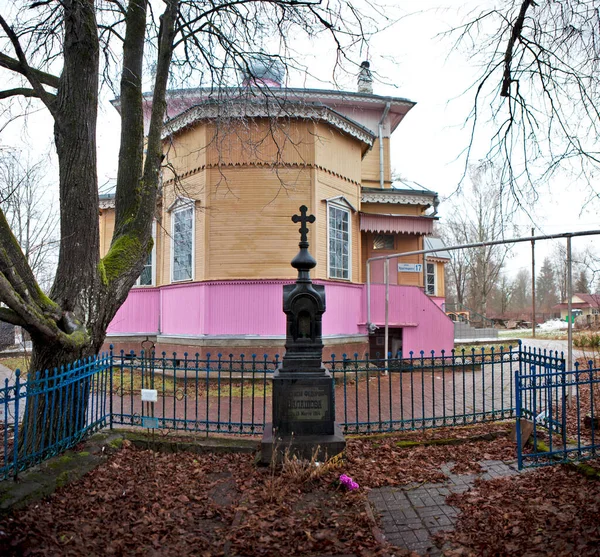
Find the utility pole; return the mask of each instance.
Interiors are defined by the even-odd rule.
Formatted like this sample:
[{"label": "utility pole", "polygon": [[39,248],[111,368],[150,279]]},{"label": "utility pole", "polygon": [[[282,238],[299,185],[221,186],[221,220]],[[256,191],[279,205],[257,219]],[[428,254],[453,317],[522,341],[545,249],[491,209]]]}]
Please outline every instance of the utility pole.
[{"label": "utility pole", "polygon": [[[531,241],[532,257],[531,255],[532,267],[532,338],[535,338],[536,334],[536,306],[535,283],[536,278],[535,273],[535,240],[533,239]],[[534,236],[535,230],[533,226],[531,229],[531,233],[532,239]]]},{"label": "utility pole", "polygon": [[[572,333],[573,325],[572,320],[572,299],[573,295],[572,282],[572,261],[571,236],[567,236],[567,291],[568,301],[567,299],[568,307],[568,341],[567,364],[567,372],[572,372],[573,362],[573,355],[572,344],[573,340]],[[571,407],[573,395],[573,388],[572,384],[569,384],[568,393],[568,403]]]}]

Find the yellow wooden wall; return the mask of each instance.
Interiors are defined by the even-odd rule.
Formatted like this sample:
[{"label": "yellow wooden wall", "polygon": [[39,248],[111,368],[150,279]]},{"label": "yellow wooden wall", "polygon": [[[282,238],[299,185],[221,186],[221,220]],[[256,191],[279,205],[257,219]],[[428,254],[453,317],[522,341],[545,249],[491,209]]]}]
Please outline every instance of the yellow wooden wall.
[{"label": "yellow wooden wall", "polygon": [[[362,161],[362,186],[380,188],[380,160],[379,139],[376,138],[373,146],[365,156]],[[384,136],[383,140],[384,148],[384,186],[388,189],[391,185],[391,172],[390,149],[390,138]]]},{"label": "yellow wooden wall", "polygon": [[176,169],[179,177],[184,177],[193,171],[197,171],[205,166],[206,162],[206,125],[197,125],[183,130],[165,141],[164,146],[165,159],[164,163],[165,167],[163,174],[163,179],[165,182],[174,178],[174,174],[169,167],[169,165]]},{"label": "yellow wooden wall", "polygon": [[[361,143],[325,124],[311,121],[293,120],[278,122],[276,128],[268,120],[258,120],[229,127],[201,124],[181,132],[165,147],[169,162],[185,172],[193,172],[177,183],[177,195],[200,200],[196,207],[196,251],[195,280],[250,278],[293,278],[296,273],[289,263],[298,251],[298,225],[291,223],[291,215],[296,214],[301,204],[306,204],[317,217],[318,226],[311,227],[309,238],[312,253],[319,262],[315,277],[327,278],[327,211],[324,199],[343,195],[358,209],[360,205]],[[165,188],[163,208],[164,241],[159,259],[161,283],[170,282],[170,213],[166,210],[175,199],[173,175],[165,173]],[[360,253],[360,239],[358,213],[353,213],[351,218],[352,230],[352,281],[359,281]]]},{"label": "yellow wooden wall", "polygon": [[[361,204],[360,184],[378,187],[379,165],[378,144],[361,160],[361,142],[324,123],[302,120],[279,121],[275,127],[265,119],[234,125],[197,124],[179,132],[165,144],[166,161],[177,169],[178,179],[167,167],[163,174],[164,185],[162,202],[157,225],[156,249],[157,259],[156,277],[158,285],[170,284],[171,214],[169,208],[178,196],[195,200],[195,259],[194,280],[273,278],[294,278],[296,273],[289,263],[298,251],[298,225],[291,222],[291,215],[296,214],[302,203],[318,218],[309,235],[310,249],[318,264],[312,276],[322,279],[328,279],[327,199],[343,196],[359,211],[392,214],[419,215],[425,210],[421,205]],[[372,234],[360,233],[359,213],[350,211],[352,251],[351,282],[364,282],[366,258],[386,253],[372,248]],[[101,252],[106,254],[114,226],[114,210],[103,210],[101,216]],[[395,252],[422,250],[422,238],[414,235],[397,236]],[[423,286],[422,273],[398,273],[393,282]],[[386,181],[390,181],[389,138],[384,138]],[[422,256],[402,258],[402,262],[422,262]],[[443,285],[443,264],[439,263],[438,285]]]},{"label": "yellow wooden wall", "polygon": [[100,256],[101,258],[105,256],[111,244],[113,234],[115,225],[115,209],[113,208],[100,209],[99,223],[100,247]]},{"label": "yellow wooden wall", "polygon": [[195,199],[195,229],[194,280],[201,280],[205,273],[204,245],[205,241],[205,172],[199,172],[171,183],[164,186],[161,220],[157,226],[157,285],[171,284],[171,251],[172,217],[171,206],[177,198]]},{"label": "yellow wooden wall", "polygon": [[289,164],[302,165],[314,163],[314,140],[312,132],[312,122],[282,119],[275,121],[264,119],[247,121],[243,123],[238,120],[229,123],[223,122],[218,125],[212,124],[205,124],[207,145],[206,158],[206,165],[267,164]]},{"label": "yellow wooden wall", "polygon": [[362,163],[361,159],[362,155],[362,145],[355,139],[324,123],[314,123],[313,128],[315,160],[316,165],[321,169],[325,169],[332,173],[357,183],[361,182]]},{"label": "yellow wooden wall", "polygon": [[[375,233],[369,232],[362,232],[363,250],[362,248],[361,279],[362,283],[366,281],[366,262],[369,258],[374,257],[412,251],[417,251],[423,249],[423,237],[411,234],[396,235],[394,249],[390,250],[373,249],[373,244]],[[414,255],[390,260],[390,283],[395,284],[423,286],[423,277],[422,273],[409,273],[396,271],[398,263],[423,263],[423,255]]]},{"label": "yellow wooden wall", "polygon": [[432,261],[436,266],[436,282],[437,280],[436,289],[436,296],[441,297],[445,297],[445,263],[437,260]]},{"label": "yellow wooden wall", "polygon": [[[247,168],[208,169],[207,180],[211,185],[207,191],[205,255],[206,267],[205,279],[266,278],[294,278],[297,272],[289,264],[298,251],[299,226],[291,221],[291,216],[297,213],[300,205],[306,204],[311,197],[311,168]],[[311,231],[309,241],[314,245]]]}]

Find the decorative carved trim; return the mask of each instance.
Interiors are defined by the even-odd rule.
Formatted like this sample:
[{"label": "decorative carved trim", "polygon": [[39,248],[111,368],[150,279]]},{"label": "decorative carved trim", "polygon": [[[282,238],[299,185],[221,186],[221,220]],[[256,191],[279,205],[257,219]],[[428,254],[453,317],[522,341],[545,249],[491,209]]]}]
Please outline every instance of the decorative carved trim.
[{"label": "decorative carved trim", "polygon": [[115,197],[113,196],[112,198],[108,198],[100,199],[99,202],[99,208],[102,209],[114,209],[115,207]]},{"label": "decorative carved trim", "polygon": [[353,212],[357,212],[357,210],[354,206],[345,196],[341,195],[337,196],[321,200],[324,202],[330,203],[330,202],[335,204],[335,203],[344,205],[348,208]]},{"label": "decorative carved trim", "polygon": [[430,205],[434,202],[435,196],[434,194],[408,194],[389,190],[389,192],[380,192],[376,193],[370,192],[362,192],[361,199],[363,203],[383,203],[392,204],[415,205]]},{"label": "decorative carved trim", "polygon": [[[178,175],[179,180],[195,175],[208,169],[219,168],[257,168],[277,166],[279,168],[303,168],[319,170],[360,187],[361,183],[333,171],[320,165],[316,165],[309,163],[299,163],[279,164],[275,165],[265,162],[254,162],[241,164],[237,163],[227,163],[229,164],[218,163],[199,166],[184,173]],[[162,183],[165,185],[170,185],[175,182],[175,178],[170,178]]]},{"label": "decorative carved trim", "polygon": [[188,207],[194,207],[199,200],[179,196],[166,208],[166,212],[171,212],[177,209]]},{"label": "decorative carved trim", "polygon": [[166,122],[162,134],[163,139],[200,120],[239,119],[270,118],[298,118],[324,121],[365,143],[369,148],[373,146],[375,135],[370,130],[337,112],[329,107],[306,103],[287,101],[284,100],[278,103],[272,100],[252,101],[242,99],[240,100],[208,101],[190,108],[181,114]]}]

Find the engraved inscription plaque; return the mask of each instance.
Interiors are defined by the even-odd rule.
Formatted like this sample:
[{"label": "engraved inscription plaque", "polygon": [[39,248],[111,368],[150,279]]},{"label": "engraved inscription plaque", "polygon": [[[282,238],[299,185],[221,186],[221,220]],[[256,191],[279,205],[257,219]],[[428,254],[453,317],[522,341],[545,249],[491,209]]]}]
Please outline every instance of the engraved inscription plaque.
[{"label": "engraved inscription plaque", "polygon": [[329,419],[330,412],[329,405],[329,394],[327,388],[323,386],[314,386],[300,385],[291,388],[287,395],[286,406],[285,410],[287,415],[287,420],[302,421],[319,421]]}]

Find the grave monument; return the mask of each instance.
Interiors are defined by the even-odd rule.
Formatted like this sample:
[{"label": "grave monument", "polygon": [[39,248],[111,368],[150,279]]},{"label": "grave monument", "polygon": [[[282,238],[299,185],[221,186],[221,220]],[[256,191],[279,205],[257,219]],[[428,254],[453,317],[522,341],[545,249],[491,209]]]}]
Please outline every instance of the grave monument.
[{"label": "grave monument", "polygon": [[322,363],[322,316],[325,311],[325,286],[312,284],[309,271],[317,265],[309,250],[307,223],[315,223],[315,217],[307,214],[307,207],[303,205],[300,209],[300,215],[293,215],[292,222],[301,224],[299,250],[290,264],[299,271],[295,284],[283,286],[283,310],[286,315],[286,352],[281,365],[275,372],[273,380],[273,423],[266,424],[262,444],[262,462],[269,463],[274,458],[279,461],[285,451],[299,458],[310,459],[316,451],[317,460],[323,461],[342,452],[346,444],[339,426],[335,423],[334,386],[332,376]]}]

